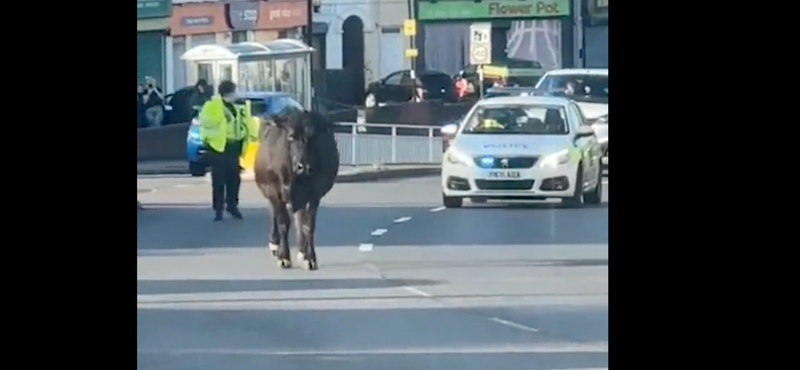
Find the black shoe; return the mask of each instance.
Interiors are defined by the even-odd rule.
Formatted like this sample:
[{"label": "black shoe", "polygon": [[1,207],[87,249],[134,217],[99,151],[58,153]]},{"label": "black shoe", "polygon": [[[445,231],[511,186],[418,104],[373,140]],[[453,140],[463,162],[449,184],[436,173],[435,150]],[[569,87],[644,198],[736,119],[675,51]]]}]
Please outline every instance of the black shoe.
[{"label": "black shoe", "polygon": [[227,210],[229,214],[233,217],[238,220],[242,220],[243,218],[243,217],[239,210],[235,208],[232,208]]},{"label": "black shoe", "polygon": [[215,223],[217,221],[222,221],[223,219],[223,213],[221,212],[216,212],[216,214],[214,219]]}]

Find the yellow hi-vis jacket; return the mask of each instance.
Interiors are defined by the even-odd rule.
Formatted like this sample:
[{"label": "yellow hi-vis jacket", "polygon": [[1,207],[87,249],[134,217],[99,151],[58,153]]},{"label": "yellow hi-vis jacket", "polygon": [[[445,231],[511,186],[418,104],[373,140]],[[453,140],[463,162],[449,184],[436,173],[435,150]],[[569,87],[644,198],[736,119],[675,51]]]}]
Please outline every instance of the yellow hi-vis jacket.
[{"label": "yellow hi-vis jacket", "polygon": [[238,112],[236,119],[240,120],[241,127],[244,128],[243,137],[231,137],[232,129],[235,124],[234,119],[230,114],[226,114],[226,109],[220,95],[216,95],[203,105],[199,114],[200,127],[199,132],[201,140],[218,152],[224,152],[225,146],[227,140],[243,140],[242,155],[248,143],[258,140],[258,120],[250,115],[250,103],[249,99],[244,105],[235,105]]}]

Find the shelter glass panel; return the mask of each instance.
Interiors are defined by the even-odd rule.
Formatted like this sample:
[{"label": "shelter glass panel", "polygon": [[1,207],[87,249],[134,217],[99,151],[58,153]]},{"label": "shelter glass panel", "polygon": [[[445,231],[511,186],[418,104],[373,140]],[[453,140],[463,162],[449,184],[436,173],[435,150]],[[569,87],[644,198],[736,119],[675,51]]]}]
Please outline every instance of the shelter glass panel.
[{"label": "shelter glass panel", "polygon": [[239,64],[239,84],[242,91],[274,91],[274,85],[272,75],[272,71],[270,67],[270,61],[253,61],[249,62],[243,62]]},{"label": "shelter glass panel", "polygon": [[276,73],[278,81],[276,85],[278,91],[289,93],[293,98],[299,102],[303,102],[300,98],[299,91],[295,82],[298,76],[297,73],[297,66],[296,59],[288,59],[284,60],[275,60],[276,69]]}]

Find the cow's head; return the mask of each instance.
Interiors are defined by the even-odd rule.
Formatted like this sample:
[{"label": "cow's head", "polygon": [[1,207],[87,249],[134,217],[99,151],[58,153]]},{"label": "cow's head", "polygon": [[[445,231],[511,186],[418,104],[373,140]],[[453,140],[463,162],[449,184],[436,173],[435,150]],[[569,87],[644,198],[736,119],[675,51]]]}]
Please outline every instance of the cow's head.
[{"label": "cow's head", "polygon": [[308,150],[308,144],[311,138],[314,134],[314,127],[308,119],[306,114],[280,114],[275,116],[272,120],[276,126],[284,130],[288,141],[291,164],[292,171],[297,175],[305,175],[310,173],[312,169],[310,165]]}]

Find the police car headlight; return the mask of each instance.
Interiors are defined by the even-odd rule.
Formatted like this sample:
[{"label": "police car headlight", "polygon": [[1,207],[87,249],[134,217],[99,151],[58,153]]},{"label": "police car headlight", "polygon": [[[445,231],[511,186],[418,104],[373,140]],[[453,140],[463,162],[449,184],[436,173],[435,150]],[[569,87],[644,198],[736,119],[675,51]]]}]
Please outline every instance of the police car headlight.
[{"label": "police car headlight", "polygon": [[450,147],[447,152],[446,157],[445,155],[447,161],[452,164],[470,166],[472,163],[472,159],[470,156],[454,147]]},{"label": "police car headlight", "polygon": [[568,163],[570,158],[569,155],[569,150],[564,150],[545,156],[539,163],[540,167],[553,168]]}]

